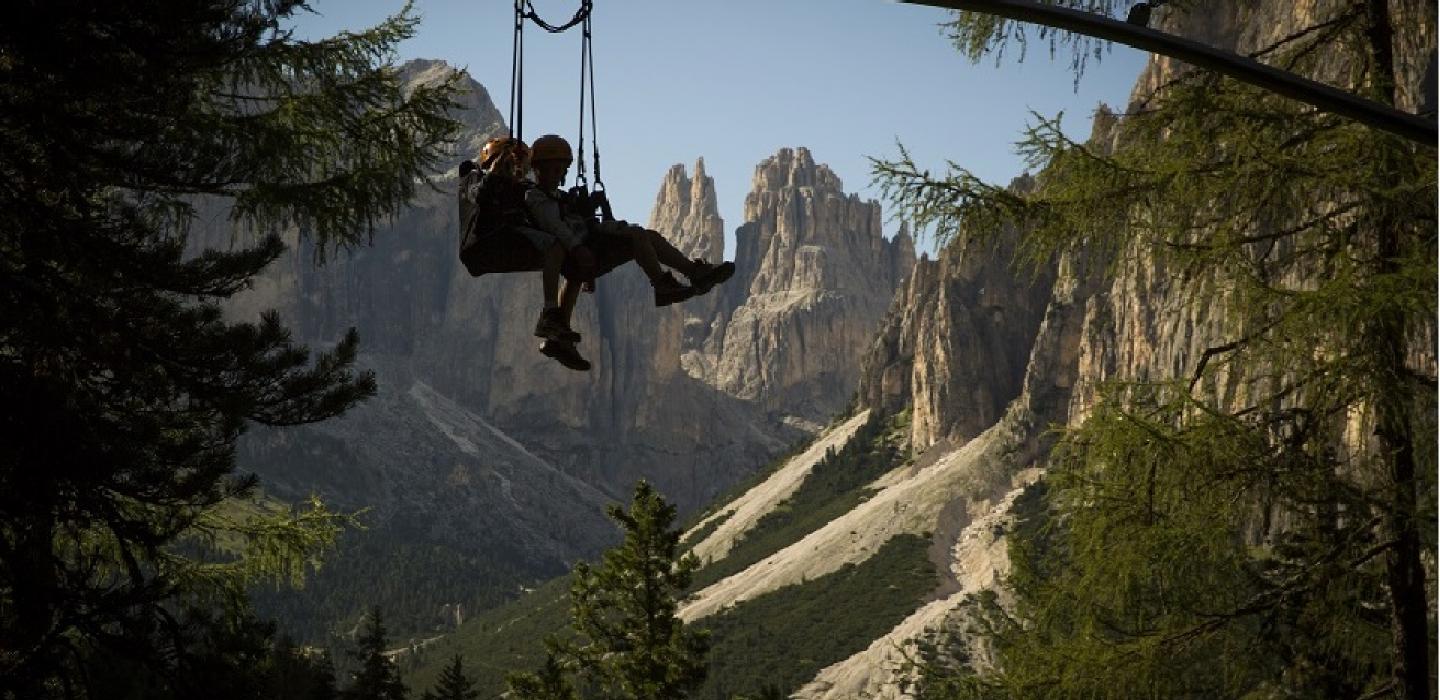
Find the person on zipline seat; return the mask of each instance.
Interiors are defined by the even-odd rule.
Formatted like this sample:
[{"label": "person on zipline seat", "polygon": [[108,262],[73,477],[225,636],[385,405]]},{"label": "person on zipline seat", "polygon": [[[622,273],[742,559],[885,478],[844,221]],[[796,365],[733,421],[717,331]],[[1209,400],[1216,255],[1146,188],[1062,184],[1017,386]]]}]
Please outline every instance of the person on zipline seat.
[{"label": "person on zipline seat", "polygon": [[520,139],[499,136],[488,141],[482,149],[480,163],[484,175],[479,184],[480,191],[473,194],[475,198],[490,197],[495,202],[494,209],[506,212],[503,224],[536,249],[541,254],[542,294],[542,310],[533,334],[544,339],[576,343],[581,337],[569,328],[560,309],[560,283],[561,269],[572,252],[583,258],[586,254],[576,250],[584,236],[571,231],[554,232],[534,226],[523,203],[527,192],[534,188],[524,178],[530,167],[530,151]]},{"label": "person on zipline seat", "polygon": [[[526,193],[527,209],[538,226],[551,230],[563,226],[584,232],[583,242],[595,249],[603,248],[612,237],[623,239],[633,249],[634,259],[649,279],[655,291],[655,306],[666,306],[706,293],[732,276],[736,267],[730,262],[712,264],[700,259],[688,259],[660,233],[622,220],[597,221],[591,210],[560,188],[573,160],[570,144],[559,135],[549,134],[538,138],[531,147],[531,163],[536,175],[537,186]],[[681,284],[665,267],[680,271],[689,280],[689,285]]]},{"label": "person on zipline seat", "polygon": [[[525,193],[526,207],[536,225],[558,236],[582,231],[583,257],[617,248],[627,249],[649,279],[654,291],[654,302],[657,307],[670,305],[708,292],[731,277],[736,269],[732,262],[712,264],[700,259],[688,259],[658,232],[623,221],[596,221],[593,207],[584,206],[560,188],[573,161],[570,145],[562,136],[548,134],[538,138],[531,146],[531,165],[536,175],[537,186]],[[560,339],[548,340],[540,350],[568,367],[579,369],[576,365],[589,366],[572,343]],[[582,286],[568,278],[560,299],[561,317],[567,326]],[[690,284],[681,284],[662,264],[683,273]]]}]

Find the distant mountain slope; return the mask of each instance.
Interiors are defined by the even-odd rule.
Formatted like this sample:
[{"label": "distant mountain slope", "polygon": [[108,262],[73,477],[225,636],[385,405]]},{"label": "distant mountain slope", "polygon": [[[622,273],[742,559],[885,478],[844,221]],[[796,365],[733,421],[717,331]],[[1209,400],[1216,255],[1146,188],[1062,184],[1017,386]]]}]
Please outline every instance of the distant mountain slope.
[{"label": "distant mountain slope", "polygon": [[261,607],[277,614],[290,628],[321,640],[328,625],[359,614],[369,605],[380,605],[396,619],[413,621],[399,633],[454,625],[456,619],[507,600],[526,584],[565,572],[570,565],[614,541],[617,533],[602,511],[609,498],[592,486],[560,470],[487,421],[425,383],[394,368],[381,372],[380,394],[340,419],[298,429],[260,432],[244,443],[241,456],[244,463],[266,465],[268,493],[293,502],[318,492],[335,508],[361,510],[366,529],[347,533],[314,580],[302,591],[260,593]]}]

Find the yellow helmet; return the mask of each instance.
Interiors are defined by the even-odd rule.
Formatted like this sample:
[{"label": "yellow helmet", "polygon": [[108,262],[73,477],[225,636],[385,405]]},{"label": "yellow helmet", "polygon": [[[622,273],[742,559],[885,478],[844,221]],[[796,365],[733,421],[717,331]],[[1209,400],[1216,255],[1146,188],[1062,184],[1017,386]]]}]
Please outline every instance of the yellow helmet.
[{"label": "yellow helmet", "polygon": [[498,159],[507,155],[511,157],[512,165],[522,172],[527,169],[530,158],[530,150],[521,140],[510,137],[496,137],[487,141],[482,148],[480,158],[480,166],[483,170],[490,171]]},{"label": "yellow helmet", "polygon": [[568,163],[573,161],[573,153],[570,145],[563,137],[553,134],[546,134],[537,138],[531,146],[532,153],[531,158],[532,162],[549,161],[564,161]]}]

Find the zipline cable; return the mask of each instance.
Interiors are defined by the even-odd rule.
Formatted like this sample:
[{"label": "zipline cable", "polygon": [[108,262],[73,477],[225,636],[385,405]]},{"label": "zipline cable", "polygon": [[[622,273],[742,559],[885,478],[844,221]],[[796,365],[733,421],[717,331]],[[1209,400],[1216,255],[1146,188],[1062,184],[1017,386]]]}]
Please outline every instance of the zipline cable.
[{"label": "zipline cable", "polygon": [[578,139],[576,159],[577,163],[577,169],[576,180],[577,186],[588,188],[588,183],[584,158],[585,141],[584,140],[586,89],[587,49],[590,38],[589,18],[587,17],[582,26],[582,36],[580,56],[579,103],[579,120],[577,132]]},{"label": "zipline cable", "polygon": [[589,201],[592,207],[598,207],[603,221],[615,221],[605,190],[602,176],[598,133],[597,102],[595,97],[596,83],[594,76],[593,37],[591,17],[587,16],[584,20],[582,34],[581,93],[578,136],[579,140],[577,182],[577,186],[584,190],[590,190],[586,180],[584,158],[585,94],[588,82],[590,109],[591,138],[593,147],[594,189],[590,191]]}]

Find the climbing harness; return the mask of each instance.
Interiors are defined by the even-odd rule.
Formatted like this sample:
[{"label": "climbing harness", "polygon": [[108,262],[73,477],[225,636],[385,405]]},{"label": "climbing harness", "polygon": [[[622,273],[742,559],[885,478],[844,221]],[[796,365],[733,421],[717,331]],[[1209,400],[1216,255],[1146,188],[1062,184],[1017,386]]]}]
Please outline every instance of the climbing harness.
[{"label": "climbing harness", "polygon": [[[540,17],[534,8],[532,0],[515,0],[512,48],[512,77],[509,116],[515,138],[523,138],[524,80],[524,28],[527,19],[551,34],[562,33],[579,26],[581,30],[580,85],[578,142],[576,156],[576,186],[571,189],[572,194],[582,197],[599,209],[604,220],[613,220],[601,173],[595,93],[592,16],[593,0],[582,0],[579,8],[569,20],[561,24],[553,24]],[[589,117],[594,179],[593,189],[590,183],[585,160],[585,136],[587,91],[590,111]]]}]

